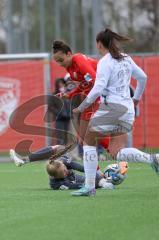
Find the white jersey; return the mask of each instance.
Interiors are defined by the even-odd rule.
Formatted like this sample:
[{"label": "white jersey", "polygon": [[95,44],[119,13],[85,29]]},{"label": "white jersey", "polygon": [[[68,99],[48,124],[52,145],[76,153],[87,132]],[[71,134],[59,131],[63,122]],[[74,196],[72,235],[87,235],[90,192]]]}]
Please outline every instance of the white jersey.
[{"label": "white jersey", "polygon": [[130,86],[131,77],[134,77],[138,82],[134,95],[134,99],[139,100],[141,97],[144,90],[147,78],[146,74],[144,73],[142,69],[137,66],[130,56],[123,54],[124,58],[120,61],[113,58],[109,52],[104,57],[99,60],[97,67],[97,71],[96,78],[94,86],[86,98],[81,104],[78,108],[81,112],[96,100],[97,97],[101,96],[101,102],[114,103],[122,104],[128,108],[128,112],[134,112],[134,107],[132,99],[131,99],[129,86]]}]

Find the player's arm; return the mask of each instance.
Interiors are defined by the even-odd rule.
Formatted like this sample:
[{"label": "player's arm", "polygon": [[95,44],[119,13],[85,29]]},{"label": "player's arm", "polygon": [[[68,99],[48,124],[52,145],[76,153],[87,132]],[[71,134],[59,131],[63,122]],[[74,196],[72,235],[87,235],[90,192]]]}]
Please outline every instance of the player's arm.
[{"label": "player's arm", "polygon": [[71,161],[70,164],[70,168],[77,171],[82,172],[84,172],[84,166],[81,164],[74,161]]},{"label": "player's arm", "polygon": [[69,169],[75,170],[80,172],[84,172],[84,166],[81,164],[71,160],[69,157],[65,156],[64,156],[61,158],[66,167]]},{"label": "player's arm", "polygon": [[132,71],[132,77],[136,79],[137,81],[137,86],[134,93],[133,99],[139,101],[141,98],[145,88],[147,80],[147,76],[141,68],[131,59]]},{"label": "player's arm", "polygon": [[55,179],[50,178],[50,185],[51,189],[56,190],[63,190],[74,189],[78,189],[82,187],[82,183],[74,182],[68,181],[70,180],[64,180],[66,179],[59,181]]}]

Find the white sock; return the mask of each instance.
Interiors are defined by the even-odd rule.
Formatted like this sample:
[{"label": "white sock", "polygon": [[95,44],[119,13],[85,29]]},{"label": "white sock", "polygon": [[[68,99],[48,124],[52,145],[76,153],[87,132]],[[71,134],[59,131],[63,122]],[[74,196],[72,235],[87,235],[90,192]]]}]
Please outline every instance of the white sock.
[{"label": "white sock", "polygon": [[86,188],[90,189],[95,188],[95,181],[97,168],[98,162],[98,156],[97,152],[96,147],[92,146],[83,146],[83,156],[84,162],[85,178],[85,184]]},{"label": "white sock", "polygon": [[151,155],[147,153],[141,151],[135,148],[124,148],[120,150],[117,155],[117,160],[120,161],[135,162],[148,163],[150,164],[152,162],[151,157]]}]

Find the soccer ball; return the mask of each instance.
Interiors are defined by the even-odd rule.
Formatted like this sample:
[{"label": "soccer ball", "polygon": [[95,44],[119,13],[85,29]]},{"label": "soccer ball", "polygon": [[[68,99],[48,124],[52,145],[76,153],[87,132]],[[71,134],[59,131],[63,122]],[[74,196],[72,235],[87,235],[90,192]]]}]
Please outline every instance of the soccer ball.
[{"label": "soccer ball", "polygon": [[127,173],[128,166],[127,162],[120,162],[122,163],[111,164],[106,167],[104,171],[104,177],[108,180],[106,181],[110,182],[115,185],[118,185],[122,183],[126,177],[126,173]]}]

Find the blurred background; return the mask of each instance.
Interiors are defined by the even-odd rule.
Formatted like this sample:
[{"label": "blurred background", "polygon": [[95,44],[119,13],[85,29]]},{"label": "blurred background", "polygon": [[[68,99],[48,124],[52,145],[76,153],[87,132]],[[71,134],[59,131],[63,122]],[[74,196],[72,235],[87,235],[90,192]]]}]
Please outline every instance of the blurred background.
[{"label": "blurred background", "polygon": [[16,53],[39,52],[50,52],[51,48],[51,44],[53,39],[61,38],[68,42],[74,51],[81,51],[87,54],[96,54],[95,43],[95,37],[100,28],[110,27],[114,30],[129,35],[135,39],[134,43],[126,49],[132,52],[157,52],[159,49],[159,0],[121,0],[119,1],[111,0],[47,0],[0,0],[0,53]]},{"label": "blurred background", "polygon": [[[53,94],[55,91],[55,82],[60,78],[65,79],[66,71],[52,60],[51,53],[52,41],[55,39],[63,39],[69,44],[74,52],[81,52],[87,55],[98,57],[97,55],[95,42],[96,34],[104,28],[109,27],[113,30],[129,36],[135,40],[132,43],[125,47],[125,51],[129,52],[135,61],[148,75],[148,83],[139,107],[134,129],[133,132],[133,143],[131,138],[131,145],[142,148],[159,148],[158,135],[159,137],[159,96],[158,92],[159,76],[159,0],[86,0],[0,0],[0,104],[0,152],[7,152],[10,148],[14,148],[18,143],[29,138],[33,141],[32,149],[36,149],[44,145],[49,143],[48,137],[40,135],[26,134],[13,130],[9,125],[9,119],[12,113],[18,106],[35,97],[45,94]],[[43,119],[47,107],[42,106],[32,112],[27,118],[27,123],[33,125],[45,127],[49,125]],[[135,87],[135,83],[132,79],[132,86]]]}]

